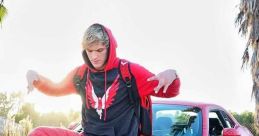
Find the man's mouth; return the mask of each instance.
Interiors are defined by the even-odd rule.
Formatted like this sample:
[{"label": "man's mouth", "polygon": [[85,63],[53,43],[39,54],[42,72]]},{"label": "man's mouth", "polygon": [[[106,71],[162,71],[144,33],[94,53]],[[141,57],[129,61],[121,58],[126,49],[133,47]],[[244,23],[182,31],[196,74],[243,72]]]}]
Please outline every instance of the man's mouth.
[{"label": "man's mouth", "polygon": [[96,64],[100,63],[98,62],[100,61],[94,61],[91,63]]}]

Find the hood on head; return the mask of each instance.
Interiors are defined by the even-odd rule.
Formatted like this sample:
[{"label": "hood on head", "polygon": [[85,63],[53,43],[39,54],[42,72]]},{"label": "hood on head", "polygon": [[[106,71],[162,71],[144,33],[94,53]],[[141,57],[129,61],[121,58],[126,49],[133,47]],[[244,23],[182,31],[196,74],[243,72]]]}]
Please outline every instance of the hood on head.
[{"label": "hood on head", "polygon": [[[100,24],[98,25],[101,25],[103,27],[104,31],[108,34],[109,40],[108,54],[106,62],[104,69],[104,71],[105,71],[112,69],[115,65],[116,67],[115,63],[118,63],[118,59],[116,53],[117,43],[110,29]],[[91,63],[88,57],[86,52],[83,49],[83,58],[85,62],[90,69],[94,71],[96,71],[92,64]]]}]

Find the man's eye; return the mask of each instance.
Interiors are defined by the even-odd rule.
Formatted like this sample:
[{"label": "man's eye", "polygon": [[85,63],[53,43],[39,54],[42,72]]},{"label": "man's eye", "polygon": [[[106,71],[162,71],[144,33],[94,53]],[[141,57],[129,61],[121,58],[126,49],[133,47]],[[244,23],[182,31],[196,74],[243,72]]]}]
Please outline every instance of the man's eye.
[{"label": "man's eye", "polygon": [[93,51],[91,50],[87,50],[88,53],[91,53]]},{"label": "man's eye", "polygon": [[101,52],[105,49],[98,49],[97,52]]}]

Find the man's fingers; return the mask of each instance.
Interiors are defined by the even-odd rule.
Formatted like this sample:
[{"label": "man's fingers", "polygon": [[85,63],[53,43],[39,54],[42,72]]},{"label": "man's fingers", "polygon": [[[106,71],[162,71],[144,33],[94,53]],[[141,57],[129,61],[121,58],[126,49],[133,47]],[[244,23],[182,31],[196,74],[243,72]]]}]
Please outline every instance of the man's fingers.
[{"label": "man's fingers", "polygon": [[163,91],[163,93],[166,93],[167,89],[168,89],[169,85],[165,85]]},{"label": "man's fingers", "polygon": [[158,80],[158,77],[157,76],[153,76],[149,78],[148,77],[147,81]]},{"label": "man's fingers", "polygon": [[32,85],[34,81],[38,81],[38,79],[37,75],[34,75],[32,78]]},{"label": "man's fingers", "polygon": [[33,91],[34,88],[33,83],[34,81],[38,81],[39,80],[39,76],[38,76],[37,72],[33,71],[34,70],[30,70],[26,73],[26,77],[28,82],[27,90],[28,88],[28,92],[29,94],[32,90]]},{"label": "man's fingers", "polygon": [[34,88],[33,85],[28,85],[27,88],[28,92],[27,90],[27,94],[28,94],[33,91]]},{"label": "man's fingers", "polygon": [[39,79],[38,75],[35,73],[31,75],[31,80],[33,85],[33,81],[38,81]]},{"label": "man's fingers", "polygon": [[37,80],[35,81],[39,80],[39,76],[38,76],[37,72],[30,70],[29,70],[26,75],[27,79],[30,80]]},{"label": "man's fingers", "polygon": [[27,88],[28,91],[27,92],[28,95],[31,91],[32,93],[33,88],[32,87],[28,85]]},{"label": "man's fingers", "polygon": [[163,84],[160,82],[159,83],[157,86],[157,87],[154,88],[155,93],[158,93]]}]

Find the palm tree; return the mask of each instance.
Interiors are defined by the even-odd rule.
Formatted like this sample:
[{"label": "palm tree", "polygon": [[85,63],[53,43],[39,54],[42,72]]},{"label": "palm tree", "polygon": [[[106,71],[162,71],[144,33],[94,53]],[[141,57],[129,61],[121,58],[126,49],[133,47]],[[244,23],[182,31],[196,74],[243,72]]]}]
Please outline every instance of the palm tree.
[{"label": "palm tree", "polygon": [[[259,131],[259,46],[259,0],[240,0],[239,9],[235,23],[239,28],[239,34],[240,32],[242,36],[248,36],[247,38],[247,42],[245,50],[243,54],[242,60],[242,69],[250,60],[250,65],[253,83],[252,93],[252,97],[254,97],[256,105],[255,110],[255,124]],[[252,51],[252,55],[250,59],[249,50],[249,49],[253,50]]]},{"label": "palm tree", "polygon": [[0,25],[2,23],[3,19],[7,14],[7,9],[6,8],[3,4],[4,0],[1,0],[0,5]]}]

